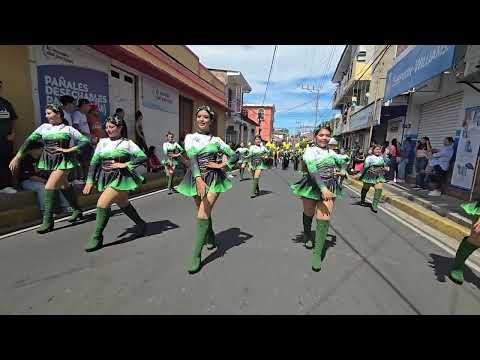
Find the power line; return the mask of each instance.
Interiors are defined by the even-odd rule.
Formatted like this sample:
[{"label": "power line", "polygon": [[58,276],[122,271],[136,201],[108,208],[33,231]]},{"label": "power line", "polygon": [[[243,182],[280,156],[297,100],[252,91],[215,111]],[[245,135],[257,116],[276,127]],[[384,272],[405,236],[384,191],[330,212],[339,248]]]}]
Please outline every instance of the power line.
[{"label": "power line", "polygon": [[262,104],[263,107],[266,97],[270,80],[272,70],[278,45],[275,45],[274,51],[273,54],[271,63],[268,77],[267,82],[263,99]]}]

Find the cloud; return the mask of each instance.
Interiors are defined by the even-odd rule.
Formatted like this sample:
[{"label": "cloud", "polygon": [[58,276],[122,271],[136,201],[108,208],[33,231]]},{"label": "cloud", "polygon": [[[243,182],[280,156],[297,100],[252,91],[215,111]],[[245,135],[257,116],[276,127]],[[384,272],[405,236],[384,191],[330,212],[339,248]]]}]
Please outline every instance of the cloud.
[{"label": "cloud", "polygon": [[[325,116],[331,116],[337,112],[329,110],[329,102],[336,86],[330,81],[345,45],[310,45],[278,45],[275,62],[272,71],[267,96],[264,103],[274,103],[277,110],[275,117],[275,127],[285,127],[295,131],[295,117],[302,117],[304,121],[315,122],[315,94],[298,87],[303,83],[310,86],[321,87],[319,101],[320,115]],[[199,56],[200,62],[207,67],[241,71],[252,88],[252,92],[244,97],[245,103],[261,103],[264,97],[267,80],[274,49],[274,45],[189,45],[190,49]],[[313,102],[300,107],[294,110],[302,112],[283,112],[286,110],[309,101]]]}]

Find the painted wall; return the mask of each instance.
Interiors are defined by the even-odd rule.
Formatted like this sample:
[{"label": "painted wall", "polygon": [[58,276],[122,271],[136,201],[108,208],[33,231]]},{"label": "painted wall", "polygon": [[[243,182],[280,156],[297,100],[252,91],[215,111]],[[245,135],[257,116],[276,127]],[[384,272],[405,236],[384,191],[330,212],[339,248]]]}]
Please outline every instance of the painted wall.
[{"label": "painted wall", "polygon": [[16,150],[21,145],[26,137],[34,130],[35,126],[34,105],[32,95],[32,85],[28,51],[28,45],[0,45],[0,78],[3,82],[3,97],[7,99],[13,105],[18,117],[15,127],[16,137],[14,144]]}]

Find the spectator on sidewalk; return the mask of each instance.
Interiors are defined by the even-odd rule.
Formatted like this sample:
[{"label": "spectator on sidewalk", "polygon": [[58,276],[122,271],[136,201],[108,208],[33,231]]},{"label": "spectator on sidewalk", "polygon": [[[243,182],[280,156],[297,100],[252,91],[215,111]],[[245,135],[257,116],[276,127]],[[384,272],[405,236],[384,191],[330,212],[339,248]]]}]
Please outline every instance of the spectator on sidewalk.
[{"label": "spectator on sidewalk", "polygon": [[427,194],[430,196],[440,196],[443,192],[443,187],[445,184],[447,174],[450,166],[450,162],[454,154],[454,141],[452,137],[448,137],[444,139],[444,147],[440,150],[432,150],[432,157],[429,161],[426,170],[426,175],[425,183],[428,185],[432,180],[434,185],[432,190]]},{"label": "spectator on sidewalk", "polygon": [[67,121],[69,126],[72,126],[73,122],[72,121],[72,115],[75,110],[75,100],[72,96],[68,95],[65,95],[60,97],[60,99],[59,99],[63,106],[64,119]]},{"label": "spectator on sidewalk", "polygon": [[354,160],[354,173],[356,174],[362,172],[363,170],[365,158],[364,152],[363,150],[359,150]]},{"label": "spectator on sidewalk", "polygon": [[125,119],[125,111],[121,108],[116,108],[114,116],[115,116],[119,117],[122,121],[123,123],[121,136],[124,138],[128,138],[128,131],[126,123],[124,117]]},{"label": "spectator on sidewalk", "polygon": [[[38,205],[43,216],[45,200],[45,185],[49,177],[49,171],[42,171],[37,169],[36,165],[43,151],[41,143],[35,143],[30,146],[30,149],[25,157],[21,160],[19,172],[18,174],[20,186],[23,190],[28,190],[36,192]],[[59,192],[60,199],[61,213],[67,213],[69,210],[69,204],[61,192]]]},{"label": "spectator on sidewalk", "polygon": [[137,111],[135,114],[135,121],[136,141],[137,145],[146,153],[149,149],[146,143],[146,141],[143,129],[143,115],[141,111]]},{"label": "spectator on sidewalk", "polygon": [[0,192],[7,193],[17,193],[16,189],[14,189],[13,178],[9,168],[9,164],[14,155],[13,152],[15,136],[15,124],[17,119],[17,115],[14,108],[10,102],[2,96],[4,83],[0,79]]},{"label": "spectator on sidewalk", "polygon": [[[72,115],[72,119],[73,127],[75,128],[92,142],[92,139],[90,129],[87,118],[87,113],[89,112],[91,105],[87,99],[80,99],[78,102],[78,108]],[[74,183],[77,184],[83,184],[86,180],[90,163],[91,158],[93,155],[93,150],[91,146],[92,145],[84,147],[79,155],[79,159],[81,164],[81,169],[79,175]]]},{"label": "spectator on sidewalk", "polygon": [[397,182],[401,183],[405,182],[413,167],[415,156],[415,144],[410,137],[407,137],[402,145],[400,154],[401,160],[398,166],[398,175]]},{"label": "spectator on sidewalk", "polygon": [[417,144],[416,153],[415,170],[416,168],[416,184],[414,189],[419,189],[423,188],[424,184],[425,173],[425,169],[427,166],[428,160],[432,153],[432,150],[429,138],[424,136]]},{"label": "spectator on sidewalk", "polygon": [[101,138],[106,138],[107,136],[102,126],[102,121],[101,123],[100,115],[97,109],[97,105],[91,103],[90,108],[87,114],[87,121],[90,129],[91,139],[92,144],[95,148]]},{"label": "spectator on sidewalk", "polygon": [[[394,180],[392,181],[396,182],[397,180],[397,157],[398,151],[397,140],[395,137],[391,142],[391,144],[384,150],[387,154],[387,162],[388,160],[389,166],[389,170],[385,175],[385,179],[388,181]],[[387,148],[388,150],[388,154],[387,152]]]}]

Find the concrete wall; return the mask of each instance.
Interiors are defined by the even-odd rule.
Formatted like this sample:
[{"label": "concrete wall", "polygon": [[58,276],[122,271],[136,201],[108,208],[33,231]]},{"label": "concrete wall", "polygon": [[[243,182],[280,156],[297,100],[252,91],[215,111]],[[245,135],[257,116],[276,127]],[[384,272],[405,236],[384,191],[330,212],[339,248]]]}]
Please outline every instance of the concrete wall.
[{"label": "concrete wall", "polygon": [[7,99],[13,105],[18,117],[15,126],[16,137],[15,142],[15,150],[19,147],[27,136],[34,130],[35,126],[34,105],[32,95],[32,87],[30,66],[29,62],[28,45],[0,45],[0,78],[3,82],[3,97]]}]

